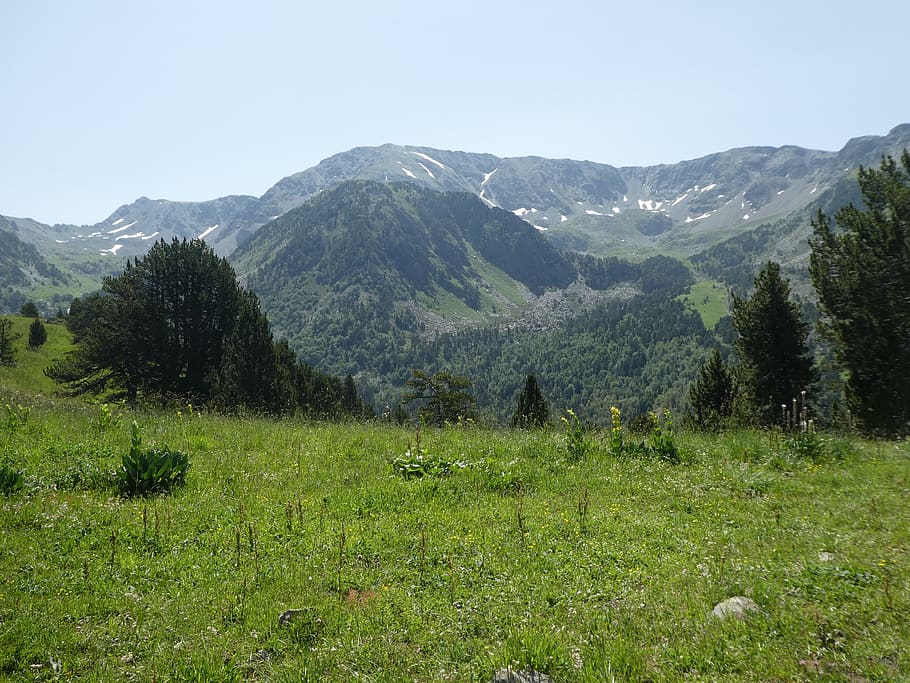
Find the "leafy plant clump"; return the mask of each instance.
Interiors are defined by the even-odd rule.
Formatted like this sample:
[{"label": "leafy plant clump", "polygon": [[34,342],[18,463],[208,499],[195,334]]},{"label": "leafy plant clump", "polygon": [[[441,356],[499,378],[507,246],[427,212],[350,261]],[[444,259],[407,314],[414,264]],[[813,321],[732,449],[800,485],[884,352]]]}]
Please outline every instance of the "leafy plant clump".
[{"label": "leafy plant clump", "polygon": [[570,461],[579,461],[585,458],[591,447],[586,438],[584,426],[572,409],[566,409],[566,415],[561,418],[564,428],[564,443],[566,452]]},{"label": "leafy plant clump", "polygon": [[451,460],[440,456],[427,453],[420,449],[420,434],[418,430],[416,437],[416,445],[412,452],[410,445],[403,456],[399,456],[392,459],[391,463],[394,470],[397,474],[405,478],[421,478],[425,476],[446,476],[450,474],[456,469],[464,469],[467,465],[464,461]]},{"label": "leafy plant clump", "polygon": [[128,497],[139,495],[145,496],[168,492],[173,488],[183,484],[189,467],[189,458],[185,453],[164,447],[142,450],[142,440],[137,423],[133,421],[132,430],[132,443],[129,453],[123,456],[122,466],[118,474],[118,482],[121,494]]},{"label": "leafy plant clump", "polygon": [[9,496],[17,492],[23,488],[24,484],[24,480],[22,474],[18,471],[11,468],[3,464],[0,468],[0,493],[5,496]]}]

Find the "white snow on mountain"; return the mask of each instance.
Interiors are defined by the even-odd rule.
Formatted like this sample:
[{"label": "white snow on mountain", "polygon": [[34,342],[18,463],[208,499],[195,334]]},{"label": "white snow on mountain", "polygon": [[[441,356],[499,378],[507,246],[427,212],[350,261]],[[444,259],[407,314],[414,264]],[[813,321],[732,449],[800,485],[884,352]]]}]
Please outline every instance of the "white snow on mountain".
[{"label": "white snow on mountain", "polygon": [[534,210],[523,208],[519,208],[514,210],[513,209],[512,213],[519,217],[522,217],[529,213],[530,213]]},{"label": "white snow on mountain", "polygon": [[640,210],[654,211],[658,211],[664,202],[652,200],[638,200],[638,205]]},{"label": "white snow on mountain", "polygon": [[686,199],[689,193],[687,192],[682,195],[678,197],[672,202],[670,206],[674,207],[682,201]]},{"label": "white snow on mountain", "polygon": [[418,162],[418,164],[430,177],[435,179],[435,178],[434,174],[423,164],[424,163]]},{"label": "white snow on mountain", "polygon": [[111,247],[112,248],[100,250],[100,254],[108,254],[115,255],[123,246],[123,244],[116,244]]},{"label": "white snow on mountain", "polygon": [[205,229],[198,237],[198,239],[203,239],[220,226],[217,224],[212,226]]},{"label": "white snow on mountain", "polygon": [[621,213],[620,207],[617,206],[613,206],[612,208],[612,212],[615,214],[617,214]]},{"label": "white snow on mountain", "polygon": [[408,169],[404,167],[402,167],[402,171],[409,177],[416,180],[416,176]]},{"label": "white snow on mountain", "polygon": [[594,210],[589,209],[584,212],[588,215],[601,216],[606,215],[602,213]]},{"label": "white snow on mountain", "polygon": [[481,186],[485,186],[493,175],[500,169],[496,168],[491,171],[491,172],[483,174],[483,179],[481,183]]},{"label": "white snow on mountain", "polygon": [[706,186],[697,191],[701,193],[706,192],[704,191],[709,191],[717,187],[717,186],[716,182]]},{"label": "white snow on mountain", "polygon": [[410,153],[421,158],[439,167],[440,169],[445,170],[447,167],[440,162],[432,158],[425,154],[418,152],[412,152]]},{"label": "white snow on mountain", "polygon": [[122,232],[128,229],[138,223],[138,221],[133,221],[133,222],[121,227],[108,231],[108,234],[114,234]]},{"label": "white snow on mountain", "polygon": [[113,226],[115,226],[122,222],[123,222],[124,218],[120,218],[110,224]]},{"label": "white snow on mountain", "polygon": [[147,240],[152,239],[159,235],[160,233],[158,230],[150,235],[144,236],[140,239]]},{"label": "white snow on mountain", "polygon": [[484,196],[485,190],[484,188],[478,195],[481,200],[487,205],[492,208],[496,207],[496,204]]}]

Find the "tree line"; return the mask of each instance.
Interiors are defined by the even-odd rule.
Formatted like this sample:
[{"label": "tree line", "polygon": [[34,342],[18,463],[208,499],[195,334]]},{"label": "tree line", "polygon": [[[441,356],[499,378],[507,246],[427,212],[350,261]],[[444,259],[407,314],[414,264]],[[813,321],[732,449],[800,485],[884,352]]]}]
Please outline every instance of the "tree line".
[{"label": "tree line", "polygon": [[[833,345],[837,369],[844,371],[847,416],[863,433],[874,436],[897,437],[910,435],[910,152],[904,150],[899,163],[887,156],[878,169],[859,168],[858,182],[863,208],[850,204],[830,216],[820,209],[812,222],[810,274],[821,312],[818,330],[822,339]],[[734,345],[737,364],[728,368],[717,350],[701,370],[690,391],[691,415],[694,426],[718,429],[736,413],[737,400],[750,421],[766,426],[790,419],[790,424],[798,423],[797,406],[805,406],[805,397],[820,376],[806,345],[810,326],[802,319],[798,305],[789,299],[789,284],[781,277],[779,264],[768,262],[755,279],[752,297],[734,299],[733,323],[737,334]]]},{"label": "tree line", "polygon": [[101,291],[73,301],[66,321],[76,346],[70,354],[44,371],[48,376],[66,386],[72,394],[107,392],[135,403],[138,399],[178,400],[231,409],[241,407],[273,413],[301,412],[328,417],[360,413],[363,408],[351,378],[342,379],[325,374],[299,361],[286,340],[275,340],[269,323],[255,295],[239,286],[231,265],[200,240],[175,240],[170,243],[160,240],[142,257],[128,262],[122,274],[104,279]]}]

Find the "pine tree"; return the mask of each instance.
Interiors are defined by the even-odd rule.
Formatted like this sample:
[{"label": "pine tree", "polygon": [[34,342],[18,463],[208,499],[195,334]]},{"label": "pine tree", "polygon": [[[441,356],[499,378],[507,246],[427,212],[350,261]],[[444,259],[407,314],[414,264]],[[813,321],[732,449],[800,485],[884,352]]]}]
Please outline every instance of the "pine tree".
[{"label": "pine tree", "polygon": [[549,417],[548,407],[534,375],[529,374],[518,400],[518,405],[511,422],[512,427],[524,428],[537,427],[542,427],[547,424]]},{"label": "pine tree", "polygon": [[35,318],[30,325],[29,330],[28,343],[28,347],[33,350],[43,345],[47,339],[47,332],[45,326],[39,319]]},{"label": "pine tree", "polygon": [[732,414],[736,391],[733,373],[723,360],[719,350],[715,349],[708,361],[701,367],[697,380],[690,388],[689,393],[690,411],[688,415],[688,423],[696,429],[714,431],[723,429]]},{"label": "pine tree", "polygon": [[431,375],[415,369],[406,384],[410,388],[403,397],[404,402],[419,400],[424,402],[419,411],[419,417],[426,425],[442,426],[448,423],[457,423],[475,417],[476,401],[470,392],[471,382],[468,378],[443,371]]},{"label": "pine tree", "polygon": [[904,436],[910,434],[910,277],[910,152],[904,150],[899,166],[891,157],[884,158],[879,169],[860,169],[858,180],[865,210],[850,205],[835,213],[834,224],[821,210],[812,224],[810,273],[824,316],[821,327],[823,333],[834,341],[838,361],[847,372],[846,390],[848,405],[860,428],[869,435]]},{"label": "pine tree", "polygon": [[781,404],[788,405],[815,380],[815,372],[807,344],[809,325],[802,320],[799,305],[790,300],[789,283],[781,277],[779,264],[769,261],[755,279],[752,298],[734,298],[733,311],[734,326],[738,335],[733,344],[740,362],[741,387],[752,411],[751,417],[760,425],[771,426],[779,421]]},{"label": "pine tree", "polygon": [[0,366],[10,366],[15,365],[15,352],[13,346],[13,341],[19,336],[12,332],[12,321],[6,318],[0,318]]},{"label": "pine tree", "polygon": [[20,314],[25,317],[37,318],[39,316],[39,312],[36,305],[33,301],[27,301],[23,303],[20,309]]}]

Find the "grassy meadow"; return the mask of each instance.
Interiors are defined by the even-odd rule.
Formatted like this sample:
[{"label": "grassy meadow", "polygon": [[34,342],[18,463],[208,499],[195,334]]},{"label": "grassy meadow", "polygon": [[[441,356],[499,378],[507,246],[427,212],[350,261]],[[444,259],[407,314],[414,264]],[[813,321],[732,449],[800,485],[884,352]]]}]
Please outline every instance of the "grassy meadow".
[{"label": "grassy meadow", "polygon": [[[0,376],[0,465],[23,473],[24,487],[0,496],[0,679],[116,681],[488,681],[501,666],[532,667],[557,681],[884,681],[910,679],[910,443],[877,443],[824,435],[808,443],[758,432],[675,436],[683,461],[675,464],[642,455],[611,456],[609,433],[588,433],[583,457],[569,457],[561,430],[526,432],[472,427],[422,431],[418,459],[415,431],[387,424],[331,424],[210,414],[189,408],[139,412],[54,397],[28,389],[24,364]],[[186,484],[167,495],[129,499],[118,494],[115,474],[130,445],[134,420],[146,446],[167,445],[190,455]],[[736,594],[752,598],[760,609],[744,620],[714,618],[714,604]],[[288,626],[279,626],[280,614],[299,609]],[[402,476],[410,468],[427,476]]]}]

